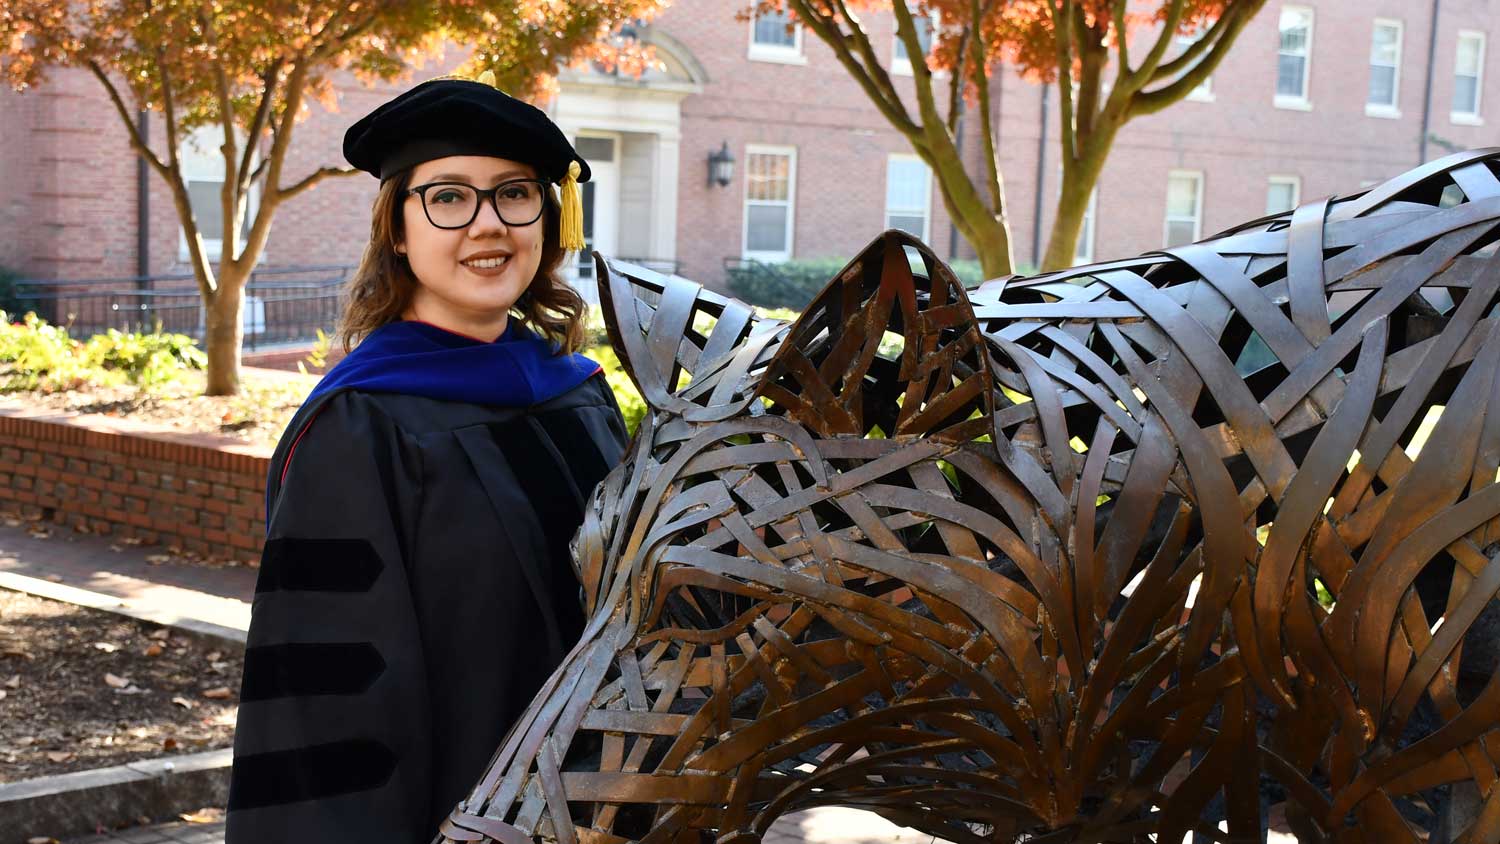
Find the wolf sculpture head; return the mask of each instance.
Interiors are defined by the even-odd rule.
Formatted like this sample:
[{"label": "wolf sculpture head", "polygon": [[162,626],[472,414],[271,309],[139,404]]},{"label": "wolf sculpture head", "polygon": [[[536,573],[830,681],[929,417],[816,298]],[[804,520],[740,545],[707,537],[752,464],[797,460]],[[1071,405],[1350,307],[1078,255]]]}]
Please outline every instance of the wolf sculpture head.
[{"label": "wolf sculpture head", "polygon": [[922,243],[894,230],[880,236],[832,280],[794,324],[756,318],[749,307],[679,278],[597,259],[610,337],[650,407],[624,463],[595,491],[574,550],[590,618],[585,634],[498,751],[488,773],[442,827],[441,841],[755,843],[780,814],[821,805],[858,806],[951,842],[1175,842],[1191,831],[1222,841],[1259,842],[1267,815],[1283,816],[1302,841],[1493,841],[1500,832],[1500,703],[1494,598],[1500,586],[1500,258],[1500,151],[1454,155],[1347,199],[1319,201],[1180,248],[1033,278],[996,279],[968,291]]}]

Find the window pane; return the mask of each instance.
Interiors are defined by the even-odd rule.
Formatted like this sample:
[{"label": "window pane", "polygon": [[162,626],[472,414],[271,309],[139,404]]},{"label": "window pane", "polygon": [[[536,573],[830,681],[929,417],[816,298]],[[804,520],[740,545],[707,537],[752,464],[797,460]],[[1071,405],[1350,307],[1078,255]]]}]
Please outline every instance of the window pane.
[{"label": "window pane", "polygon": [[200,235],[207,240],[220,240],[223,235],[223,220],[221,199],[222,181],[189,181],[187,186],[191,205]]},{"label": "window pane", "polygon": [[1282,181],[1273,181],[1269,184],[1266,207],[1266,214],[1277,214],[1293,209],[1297,201],[1295,184]]},{"label": "window pane", "polygon": [[889,214],[886,219],[886,227],[905,231],[919,238],[925,237],[924,229],[926,220],[925,216],[917,215],[909,215]]},{"label": "window pane", "polygon": [[1198,179],[1188,175],[1174,175],[1169,178],[1167,209],[1167,216],[1175,218],[1195,218],[1197,214],[1197,195]]},{"label": "window pane", "polygon": [[1471,76],[1461,76],[1456,77],[1452,106],[1452,111],[1456,113],[1471,114],[1476,114],[1478,107],[1477,97],[1478,93],[1478,78]]},{"label": "window pane", "polygon": [[1464,35],[1459,38],[1457,48],[1457,74],[1477,77],[1480,71],[1482,39],[1471,35]]},{"label": "window pane", "polygon": [[1372,64],[1395,66],[1398,62],[1399,28],[1388,24],[1377,24],[1374,29],[1372,43],[1371,60]]},{"label": "window pane", "polygon": [[775,11],[757,15],[754,27],[754,40],[755,44],[790,47],[795,47],[795,31],[790,27],[788,14],[784,11]]},{"label": "window pane", "polygon": [[1278,57],[1277,94],[1286,96],[1299,97],[1304,95],[1304,77],[1306,65],[1306,58],[1298,55],[1287,55],[1283,53]]},{"label": "window pane", "polygon": [[1374,105],[1390,106],[1395,104],[1395,85],[1396,67],[1372,66],[1367,104]]},{"label": "window pane", "polygon": [[1167,225],[1167,238],[1166,247],[1172,247],[1187,244],[1193,242],[1195,225],[1190,221],[1169,221]]},{"label": "window pane", "polygon": [[[933,35],[933,25],[929,17],[921,16],[913,19],[917,31],[918,41],[922,49],[923,56],[930,54]],[[898,60],[908,60],[908,55],[904,41],[896,34],[895,39],[894,57]]]},{"label": "window pane", "polygon": [[757,153],[747,154],[748,198],[752,200],[786,200],[789,196],[789,179],[790,157],[785,155]]},{"label": "window pane", "polygon": [[759,252],[786,252],[786,229],[788,209],[786,206],[771,206],[753,205],[747,207],[748,224],[747,243],[747,250]]},{"label": "window pane", "polygon": [[1293,9],[1282,9],[1279,26],[1282,52],[1302,52],[1306,50],[1308,37],[1311,21],[1311,15],[1307,10]]},{"label": "window pane", "polygon": [[890,158],[889,163],[886,203],[887,209],[925,209],[927,205],[928,189],[928,169],[923,161],[906,158]]},{"label": "window pane", "polygon": [[1075,248],[1074,263],[1086,263],[1092,260],[1094,231],[1094,204],[1092,200],[1083,219],[1078,240]]}]

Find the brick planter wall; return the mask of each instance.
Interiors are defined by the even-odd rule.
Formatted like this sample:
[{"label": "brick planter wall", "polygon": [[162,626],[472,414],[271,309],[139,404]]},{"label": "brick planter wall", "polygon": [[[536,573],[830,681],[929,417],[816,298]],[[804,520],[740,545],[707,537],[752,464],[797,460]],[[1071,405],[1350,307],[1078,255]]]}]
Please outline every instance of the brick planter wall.
[{"label": "brick planter wall", "polygon": [[58,415],[26,408],[21,402],[0,402],[0,507],[97,533],[137,539],[149,544],[173,545],[205,555],[242,559],[259,556],[264,536],[264,488],[271,450],[215,435],[182,433],[105,416],[72,414]]}]

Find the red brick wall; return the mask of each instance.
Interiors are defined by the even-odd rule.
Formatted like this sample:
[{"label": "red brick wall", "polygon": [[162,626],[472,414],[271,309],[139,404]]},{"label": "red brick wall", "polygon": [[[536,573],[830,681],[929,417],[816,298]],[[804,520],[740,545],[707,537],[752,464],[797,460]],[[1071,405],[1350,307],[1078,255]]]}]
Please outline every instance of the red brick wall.
[{"label": "red brick wall", "polygon": [[[1431,4],[1383,0],[1299,0],[1316,11],[1308,82],[1311,111],[1278,110],[1273,104],[1280,4],[1270,4],[1250,23],[1213,78],[1214,102],[1185,102],[1131,123],[1120,135],[1100,183],[1095,259],[1126,256],[1161,247],[1168,170],[1199,169],[1205,176],[1204,236],[1263,213],[1269,174],[1301,176],[1303,201],[1359,190],[1362,181],[1384,179],[1417,165]],[[748,60],[748,23],[734,19],[736,5],[714,0],[675,0],[654,24],[687,48],[708,73],[703,91],[682,101],[677,253],[688,277],[717,284],[723,258],[741,253],[746,143],[796,145],[799,159],[793,250],[795,257],[850,256],[883,226],[885,156],[910,150],[819,40],[805,35],[806,65],[780,65]],[[57,71],[45,85],[21,95],[0,91],[0,179],[12,188],[0,202],[0,260],[39,276],[94,277],[134,273],[135,163],[117,119],[96,82],[79,71]],[[1021,265],[1036,262],[1035,241],[1044,249],[1057,189],[1058,134],[1055,90],[1038,186],[1041,89],[1004,70],[993,97],[1014,256]],[[355,262],[366,239],[374,180],[363,176],[327,182],[285,204],[278,215],[263,263],[270,266]],[[1457,29],[1487,31],[1481,114],[1491,122],[1500,117],[1500,33],[1492,28],[1493,0],[1452,0],[1443,3],[1433,70],[1431,132],[1445,143],[1468,148],[1496,142],[1493,126],[1470,126],[1449,119]],[[343,129],[375,104],[458,61],[458,50],[446,60],[394,85],[368,89],[350,79],[339,79],[340,105],[333,113],[314,103],[297,133],[287,170],[288,181],[322,165],[339,163]],[[1365,115],[1372,27],[1376,16],[1404,22],[1398,119]],[[151,176],[151,264],[154,272],[180,270],[177,220],[160,178]],[[726,140],[741,166],[728,188],[706,184],[706,156]],[[940,198],[934,194],[930,241],[940,256],[949,256],[950,229]],[[864,15],[882,60],[889,60],[891,17],[887,12]],[[963,152],[971,172],[982,172],[982,153],[971,103]],[[912,111],[911,82],[899,76],[894,82]],[[1446,154],[1442,144],[1431,143],[1428,159]],[[160,146],[160,122],[150,130]]]},{"label": "red brick wall", "polygon": [[98,417],[46,417],[11,406],[0,408],[0,507],[48,517],[57,522],[99,533],[176,546],[205,555],[244,558],[259,555],[264,538],[264,488],[270,454],[219,437],[168,433],[147,426]]}]

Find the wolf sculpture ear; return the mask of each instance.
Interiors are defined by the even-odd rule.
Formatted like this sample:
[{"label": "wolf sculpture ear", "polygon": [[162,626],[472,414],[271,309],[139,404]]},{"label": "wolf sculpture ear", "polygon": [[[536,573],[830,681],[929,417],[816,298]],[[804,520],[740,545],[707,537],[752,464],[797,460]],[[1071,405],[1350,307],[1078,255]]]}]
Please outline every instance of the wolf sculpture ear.
[{"label": "wolf sculpture ear", "polygon": [[[993,411],[992,381],[985,344],[964,289],[954,274],[919,240],[899,230],[888,230],[873,241],[827,285],[792,327],[788,340],[779,347],[758,393],[782,408],[791,417],[824,436],[882,434],[889,437],[916,436],[947,440],[964,440],[989,433]],[[914,262],[923,272],[913,273]]]},{"label": "wolf sculpture ear", "polygon": [[[676,414],[691,422],[717,421],[738,414],[754,401],[754,390],[773,351],[786,335],[787,322],[759,317],[746,303],[703,289],[702,285],[677,276],[666,276],[640,266],[608,259],[594,252],[601,302],[609,337],[625,369],[650,407],[658,412]],[[759,404],[749,410],[758,414]]]}]

